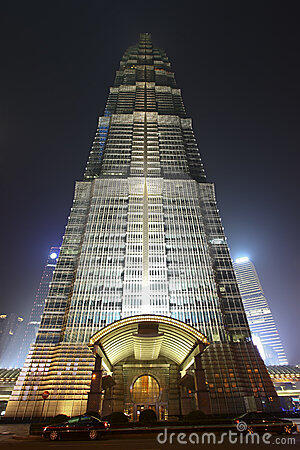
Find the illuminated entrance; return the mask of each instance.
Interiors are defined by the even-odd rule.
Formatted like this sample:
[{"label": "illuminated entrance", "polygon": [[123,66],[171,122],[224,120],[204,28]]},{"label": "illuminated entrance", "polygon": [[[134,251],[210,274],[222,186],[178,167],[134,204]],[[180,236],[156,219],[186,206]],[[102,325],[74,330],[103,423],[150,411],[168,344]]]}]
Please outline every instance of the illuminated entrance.
[{"label": "illuminated entrance", "polygon": [[157,402],[159,398],[160,390],[158,383],[153,376],[145,375],[138,378],[133,384],[131,388],[131,393],[133,402],[137,404],[152,404]]},{"label": "illuminated entrance", "polygon": [[160,388],[158,383],[154,377],[149,375],[144,375],[139,377],[138,377],[130,388],[132,400],[134,404],[134,419],[138,419],[141,411],[145,409],[152,409],[156,414],[159,418],[161,410],[159,403],[160,397]]},{"label": "illuminated entrance", "polygon": [[95,366],[92,376],[87,408],[91,411],[99,411],[103,417],[114,411],[125,412],[131,419],[137,420],[142,410],[152,409],[159,420],[178,417],[186,408],[186,398],[181,395],[183,390],[181,380],[188,371],[195,380],[194,399],[194,409],[208,410],[209,405],[204,373],[200,358],[202,353],[208,344],[207,339],[199,331],[184,323],[172,318],[153,315],[140,315],[126,318],[113,323],[103,328],[91,337],[89,345],[95,356]]}]

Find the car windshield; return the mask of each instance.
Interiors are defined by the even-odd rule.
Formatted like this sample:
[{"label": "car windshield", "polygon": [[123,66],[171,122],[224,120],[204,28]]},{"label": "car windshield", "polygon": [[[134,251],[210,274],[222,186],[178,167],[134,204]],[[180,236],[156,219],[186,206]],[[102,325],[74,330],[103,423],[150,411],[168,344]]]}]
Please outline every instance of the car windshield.
[{"label": "car windshield", "polygon": [[81,418],[81,423],[86,423],[91,422],[96,423],[94,422],[98,423],[101,422],[98,418],[91,416],[85,416]]},{"label": "car windshield", "polygon": [[67,421],[68,424],[73,425],[79,423],[79,417],[74,417],[70,419]]},{"label": "car windshield", "polygon": [[256,419],[273,420],[278,420],[276,417],[270,414],[259,412],[253,412],[251,413],[246,413],[240,416],[240,419],[246,419],[244,420],[251,419]]}]

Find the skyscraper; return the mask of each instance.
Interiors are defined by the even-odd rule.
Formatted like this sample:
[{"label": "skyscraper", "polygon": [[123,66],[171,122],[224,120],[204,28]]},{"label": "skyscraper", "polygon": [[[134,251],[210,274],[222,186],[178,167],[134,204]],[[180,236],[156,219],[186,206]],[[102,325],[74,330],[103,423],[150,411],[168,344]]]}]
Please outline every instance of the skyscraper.
[{"label": "skyscraper", "polygon": [[19,330],[23,325],[23,318],[14,313],[10,313],[8,314],[1,314],[0,317],[0,367],[11,367],[12,361],[12,345],[15,341],[16,336]]},{"label": "skyscraper", "polygon": [[256,270],[254,264],[250,261],[248,257],[244,257],[235,259],[234,268],[241,296],[254,342],[257,346],[266,365],[284,365],[288,363],[270,308],[262,287]]},{"label": "skyscraper", "polygon": [[[100,118],[83,179],[76,183],[74,199],[35,346],[29,353],[7,408],[6,416],[54,415],[59,413],[78,414],[87,409],[107,414],[113,411],[124,411],[135,419],[143,408],[154,408],[159,418],[174,417],[196,408],[206,412],[242,412],[248,409],[276,408],[277,396],[264,364],[252,342],[215,199],[214,185],[207,181],[193,132],[191,119],[187,117],[181,95],[165,52],[152,44],[151,35],[141,34],[138,44],[129,48],[123,56],[103,114]],[[47,400],[43,401],[43,391],[47,391]]]},{"label": "skyscraper", "polygon": [[58,247],[51,247],[47,257],[46,265],[43,271],[40,283],[36,294],[31,312],[23,334],[16,360],[15,361],[14,367],[22,367],[31,345],[35,343],[36,336],[39,328],[45,305],[45,302],[49,291],[50,283],[52,280],[53,274],[59,254],[60,248]]}]

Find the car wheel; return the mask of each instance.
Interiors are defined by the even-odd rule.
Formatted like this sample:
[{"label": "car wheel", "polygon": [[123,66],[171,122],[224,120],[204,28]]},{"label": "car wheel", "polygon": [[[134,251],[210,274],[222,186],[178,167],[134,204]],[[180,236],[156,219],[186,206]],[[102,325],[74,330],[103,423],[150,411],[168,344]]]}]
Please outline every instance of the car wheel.
[{"label": "car wheel", "polygon": [[97,430],[92,429],[92,430],[89,431],[89,439],[91,440],[95,440],[99,438],[99,434],[98,434]]},{"label": "car wheel", "polygon": [[49,437],[50,440],[54,441],[59,439],[59,433],[56,431],[54,430],[50,432]]}]

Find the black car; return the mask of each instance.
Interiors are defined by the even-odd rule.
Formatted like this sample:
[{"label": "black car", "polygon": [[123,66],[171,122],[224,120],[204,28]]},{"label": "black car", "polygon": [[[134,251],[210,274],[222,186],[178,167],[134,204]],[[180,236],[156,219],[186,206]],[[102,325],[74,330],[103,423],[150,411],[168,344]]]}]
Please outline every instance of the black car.
[{"label": "black car", "polygon": [[[298,431],[297,425],[289,420],[279,418],[271,414],[260,412],[247,412],[234,419],[238,430],[242,431],[255,432],[267,432],[276,433],[283,434],[281,433],[289,434]],[[246,424],[248,427],[243,430],[242,424]]]},{"label": "black car", "polygon": [[82,415],[80,416],[75,416],[60,424],[55,424],[47,426],[43,429],[43,437],[51,440],[66,439],[87,438],[91,440],[95,440],[101,438],[104,434],[109,428],[109,423],[101,420],[95,417],[88,415]]}]

